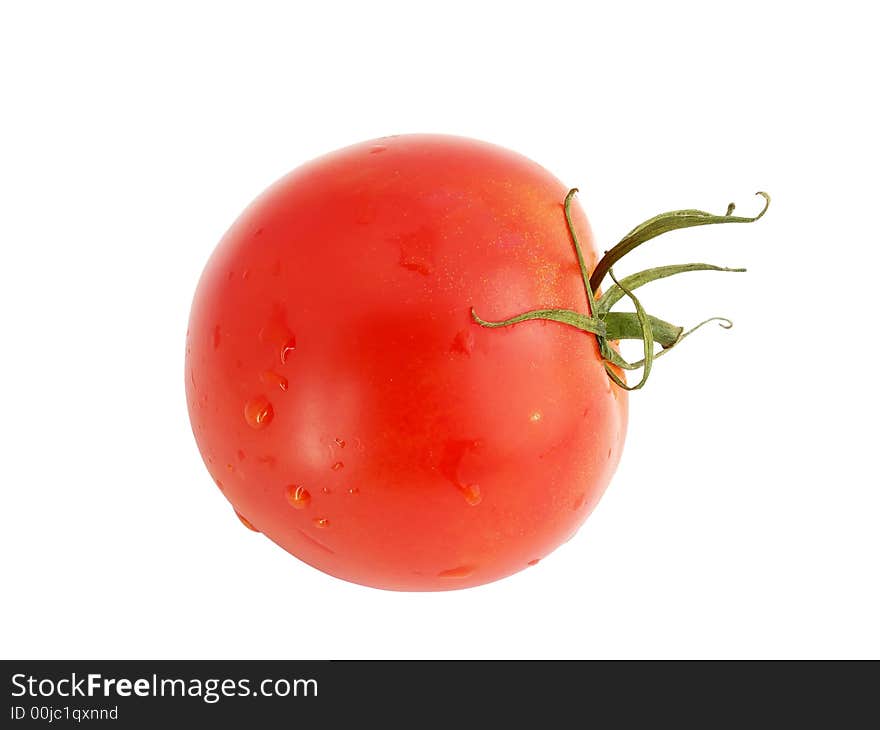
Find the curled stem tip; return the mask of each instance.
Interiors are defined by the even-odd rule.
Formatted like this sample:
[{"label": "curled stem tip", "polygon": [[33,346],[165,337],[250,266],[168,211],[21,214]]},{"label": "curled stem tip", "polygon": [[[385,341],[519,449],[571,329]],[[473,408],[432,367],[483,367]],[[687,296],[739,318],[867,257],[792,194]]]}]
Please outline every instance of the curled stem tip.
[{"label": "curled stem tip", "polygon": [[733,327],[733,323],[729,318],[718,316],[707,318],[686,331],[683,332],[675,344],[679,343],[684,339],[704,326],[713,322],[717,322],[720,327],[727,330],[731,329]]}]

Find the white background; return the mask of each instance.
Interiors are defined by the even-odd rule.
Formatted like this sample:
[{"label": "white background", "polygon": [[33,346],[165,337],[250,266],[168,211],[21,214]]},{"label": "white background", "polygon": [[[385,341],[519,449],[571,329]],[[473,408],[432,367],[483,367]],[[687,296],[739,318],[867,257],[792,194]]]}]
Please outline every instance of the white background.
[{"label": "white background", "polygon": [[[878,143],[876,26],[865,3],[439,3],[30,3],[5,3],[0,11],[0,316],[2,320],[2,586],[0,652],[4,658],[303,658],[880,657],[877,411]],[[658,364],[649,387],[631,398],[631,427],[621,467],[603,501],[575,539],[534,568],[484,588],[441,594],[394,594],[345,584],[304,565],[240,525],[201,464],[188,423],[183,388],[184,337],[191,298],[202,266],[227,226],[262,188],[303,161],[361,139],[415,131],[456,133],[490,140],[530,155],[580,192],[600,246],[608,246],[643,218],[675,207],[758,211],[757,188],[771,191],[775,203],[759,224],[681,231],[637,254],[631,266],[698,260],[749,267],[749,274],[693,274],[643,290],[653,312],[685,322],[725,313],[737,322],[730,332],[708,328]]]}]

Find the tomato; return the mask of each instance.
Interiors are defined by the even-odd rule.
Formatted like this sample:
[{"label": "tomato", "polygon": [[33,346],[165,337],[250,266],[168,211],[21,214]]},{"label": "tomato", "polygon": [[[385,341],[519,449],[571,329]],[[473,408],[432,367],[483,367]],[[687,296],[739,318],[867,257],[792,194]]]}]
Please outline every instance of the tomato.
[{"label": "tomato", "polygon": [[[186,356],[186,391],[195,438],[209,472],[244,522],[311,566],[351,582],[392,590],[446,590],[485,584],[535,564],[574,534],[602,496],[621,455],[627,423],[627,393],[608,378],[595,336],[557,322],[527,321],[499,329],[481,328],[470,312],[495,321],[541,307],[589,311],[563,208],[567,187],[539,165],[515,153],[486,143],[449,136],[407,135],[357,144],[305,164],[269,188],[246,209],[215,249],[199,282],[191,312]],[[589,270],[597,264],[590,228],[576,201],[570,211]]]}]

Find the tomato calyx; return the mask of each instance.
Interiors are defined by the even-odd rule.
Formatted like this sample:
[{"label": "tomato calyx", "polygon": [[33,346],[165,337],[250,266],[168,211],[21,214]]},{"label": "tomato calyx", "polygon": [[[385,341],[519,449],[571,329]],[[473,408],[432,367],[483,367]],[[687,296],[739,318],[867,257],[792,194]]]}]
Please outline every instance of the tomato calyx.
[{"label": "tomato calyx", "polygon": [[[766,192],[757,192],[765,201],[761,211],[753,217],[734,216],[735,204],[730,202],[723,216],[695,209],[685,209],[662,213],[638,225],[600,259],[592,273],[588,273],[580,244],[571,217],[571,201],[579,190],[572,188],[566,196],[563,205],[567,226],[577,258],[588,304],[588,314],[560,308],[532,310],[501,321],[491,321],[480,318],[472,306],[471,314],[475,322],[485,328],[505,327],[529,320],[539,319],[559,322],[596,335],[607,376],[620,387],[630,391],[642,388],[650,375],[654,360],[673,349],[692,333],[711,322],[718,322],[722,328],[729,329],[734,325],[728,318],[712,317],[687,330],[648,314],[634,293],[635,289],[656,280],[691,271],[745,272],[745,268],[730,268],[701,263],[669,265],[644,270],[618,280],[613,271],[614,264],[645,242],[665,233],[680,229],[712,224],[756,222],[767,212],[771,198]],[[628,362],[609,343],[623,339],[642,340],[644,357],[636,362]],[[627,370],[642,370],[641,380],[631,387],[615,372],[615,367]],[[633,303],[636,312],[612,312],[611,308],[624,297]],[[614,284],[597,299],[594,294],[608,274]],[[660,351],[655,352],[655,342],[661,346]]]}]

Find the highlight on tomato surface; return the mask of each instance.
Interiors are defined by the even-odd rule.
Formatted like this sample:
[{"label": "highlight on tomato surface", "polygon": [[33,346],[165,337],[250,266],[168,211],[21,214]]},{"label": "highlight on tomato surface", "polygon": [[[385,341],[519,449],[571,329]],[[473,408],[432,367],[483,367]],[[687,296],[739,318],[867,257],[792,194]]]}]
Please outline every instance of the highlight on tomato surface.
[{"label": "highlight on tomato surface", "polygon": [[[600,258],[576,194],[538,164],[516,153],[481,141],[441,135],[402,135],[353,145],[304,164],[270,187],[241,214],[214,250],[200,278],[191,310],[186,351],[186,393],[195,439],[210,474],[243,523],[310,565],[347,581],[392,590],[450,590],[488,583],[534,565],[574,534],[600,499],[620,460],[626,431],[628,392],[645,386],[656,360],[677,348],[693,331],[711,321],[730,328],[729,319],[710,318],[688,329],[648,313],[635,291],[658,279],[692,271],[739,272],[705,263],[674,264],[618,276],[617,263],[641,244],[678,228],[757,221],[771,200],[753,217],[689,210],[667,212],[641,223]],[[624,338],[642,342],[641,359],[625,361],[616,344]],[[625,299],[634,311],[614,310]]]}]

